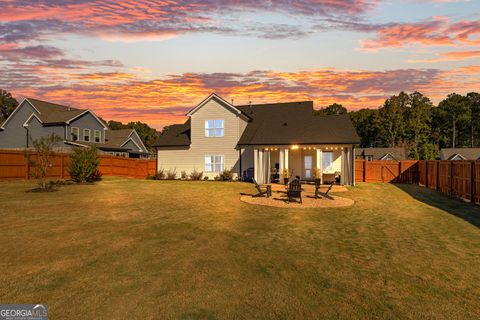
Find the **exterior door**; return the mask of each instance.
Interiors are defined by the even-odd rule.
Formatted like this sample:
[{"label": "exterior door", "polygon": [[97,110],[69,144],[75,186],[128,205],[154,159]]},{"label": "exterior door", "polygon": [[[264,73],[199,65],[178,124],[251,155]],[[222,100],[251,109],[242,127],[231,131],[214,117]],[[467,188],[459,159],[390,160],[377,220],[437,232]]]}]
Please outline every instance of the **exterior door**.
[{"label": "exterior door", "polygon": [[305,179],[312,179],[313,158],[313,157],[309,155],[308,156],[304,156],[304,175]]}]

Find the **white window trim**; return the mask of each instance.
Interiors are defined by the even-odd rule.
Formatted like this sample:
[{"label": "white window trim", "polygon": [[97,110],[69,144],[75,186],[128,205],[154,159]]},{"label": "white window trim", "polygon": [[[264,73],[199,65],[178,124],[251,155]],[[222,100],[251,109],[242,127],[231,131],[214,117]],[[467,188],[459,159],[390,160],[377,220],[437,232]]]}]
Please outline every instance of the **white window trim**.
[{"label": "white window trim", "polygon": [[[204,157],[204,171],[207,173],[220,173],[224,170],[225,166],[225,157],[224,155],[214,154],[205,154]],[[207,157],[213,158],[213,162],[211,162],[211,166],[212,170],[210,171],[206,169],[207,162],[205,161]],[[215,165],[217,164],[221,164],[221,170],[219,171],[215,171]],[[219,163],[215,163],[215,157],[221,157],[222,161]]]},{"label": "white window trim", "polygon": [[[210,138],[221,138],[225,137],[225,120],[223,119],[207,119],[206,121],[205,119],[204,132],[205,137]],[[217,121],[222,121],[223,126],[220,128],[215,127],[215,122]],[[214,124],[213,128],[212,128],[207,129],[207,125],[208,121],[213,121]],[[214,131],[218,129],[222,129],[223,131],[223,135],[219,136],[216,135],[216,131]],[[214,135],[210,136],[211,135],[207,135],[207,130],[211,130],[213,129],[213,131]]]},{"label": "white window trim", "polygon": [[[89,129],[83,129],[83,133],[82,137],[84,142],[91,142],[91,130]],[[89,140],[87,140],[89,141],[85,140],[86,133],[88,130],[88,134]]]},{"label": "white window trim", "polygon": [[[101,143],[102,141],[101,131],[99,130],[94,130],[94,138],[93,136],[94,140],[93,138],[94,141],[92,142],[98,143]],[[96,136],[98,132],[99,137],[99,141],[97,142],[96,140]]]},{"label": "white window trim", "polygon": [[[80,131],[78,127],[71,127],[70,133],[70,137],[72,141],[80,141]],[[77,131],[77,140],[73,140],[73,132],[75,128]]]}]

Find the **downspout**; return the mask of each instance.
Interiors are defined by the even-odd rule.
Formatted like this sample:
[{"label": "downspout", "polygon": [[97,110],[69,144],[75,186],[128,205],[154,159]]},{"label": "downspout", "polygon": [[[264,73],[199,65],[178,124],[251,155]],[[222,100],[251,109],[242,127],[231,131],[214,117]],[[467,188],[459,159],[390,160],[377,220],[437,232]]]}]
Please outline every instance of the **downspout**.
[{"label": "downspout", "polygon": [[352,167],[351,165],[352,169],[352,186],[355,186],[355,146],[356,145],[352,144]]},{"label": "downspout", "polygon": [[29,133],[28,124],[26,124],[23,126],[26,131],[26,148],[29,148]]}]

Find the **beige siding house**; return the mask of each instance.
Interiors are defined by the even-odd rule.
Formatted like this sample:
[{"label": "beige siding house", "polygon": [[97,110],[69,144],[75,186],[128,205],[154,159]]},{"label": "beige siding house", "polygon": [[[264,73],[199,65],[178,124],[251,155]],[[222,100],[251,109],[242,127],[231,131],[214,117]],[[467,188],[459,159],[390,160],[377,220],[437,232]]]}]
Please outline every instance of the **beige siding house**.
[{"label": "beige siding house", "polygon": [[316,169],[320,169],[322,181],[327,182],[337,179],[343,184],[354,184],[354,146],[359,143],[359,139],[348,116],[316,116],[313,112],[313,105],[312,101],[240,106],[234,106],[216,94],[211,94],[187,114],[188,120],[183,124],[172,125],[160,136],[156,144],[159,169],[182,171],[189,173],[195,170],[204,172],[209,178],[213,178],[225,169],[232,170],[238,178],[246,180],[254,178],[261,183],[265,183],[282,179],[285,171],[291,176],[296,176],[304,180],[313,180]]}]

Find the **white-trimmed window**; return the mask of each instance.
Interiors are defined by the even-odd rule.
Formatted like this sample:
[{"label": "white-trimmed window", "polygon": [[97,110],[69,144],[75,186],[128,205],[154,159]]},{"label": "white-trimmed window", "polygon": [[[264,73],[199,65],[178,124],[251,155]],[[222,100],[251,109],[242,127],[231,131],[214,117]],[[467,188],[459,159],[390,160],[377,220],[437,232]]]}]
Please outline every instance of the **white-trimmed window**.
[{"label": "white-trimmed window", "polygon": [[334,172],[333,167],[333,152],[328,152],[324,151],[323,153],[322,151],[322,168],[324,173],[332,173]]},{"label": "white-trimmed window", "polygon": [[71,127],[71,137],[72,141],[78,141],[79,139],[79,128],[77,127]]},{"label": "white-trimmed window", "polygon": [[101,134],[99,130],[95,130],[94,133],[94,142],[99,143],[101,142]]},{"label": "white-trimmed window", "polygon": [[224,135],[224,120],[205,120],[205,137],[223,137]]},{"label": "white-trimmed window", "polygon": [[224,169],[224,156],[222,155],[206,155],[205,158],[205,172],[222,172]]},{"label": "white-trimmed window", "polygon": [[90,133],[91,133],[90,129],[83,129],[83,141],[88,142],[90,141]]}]

